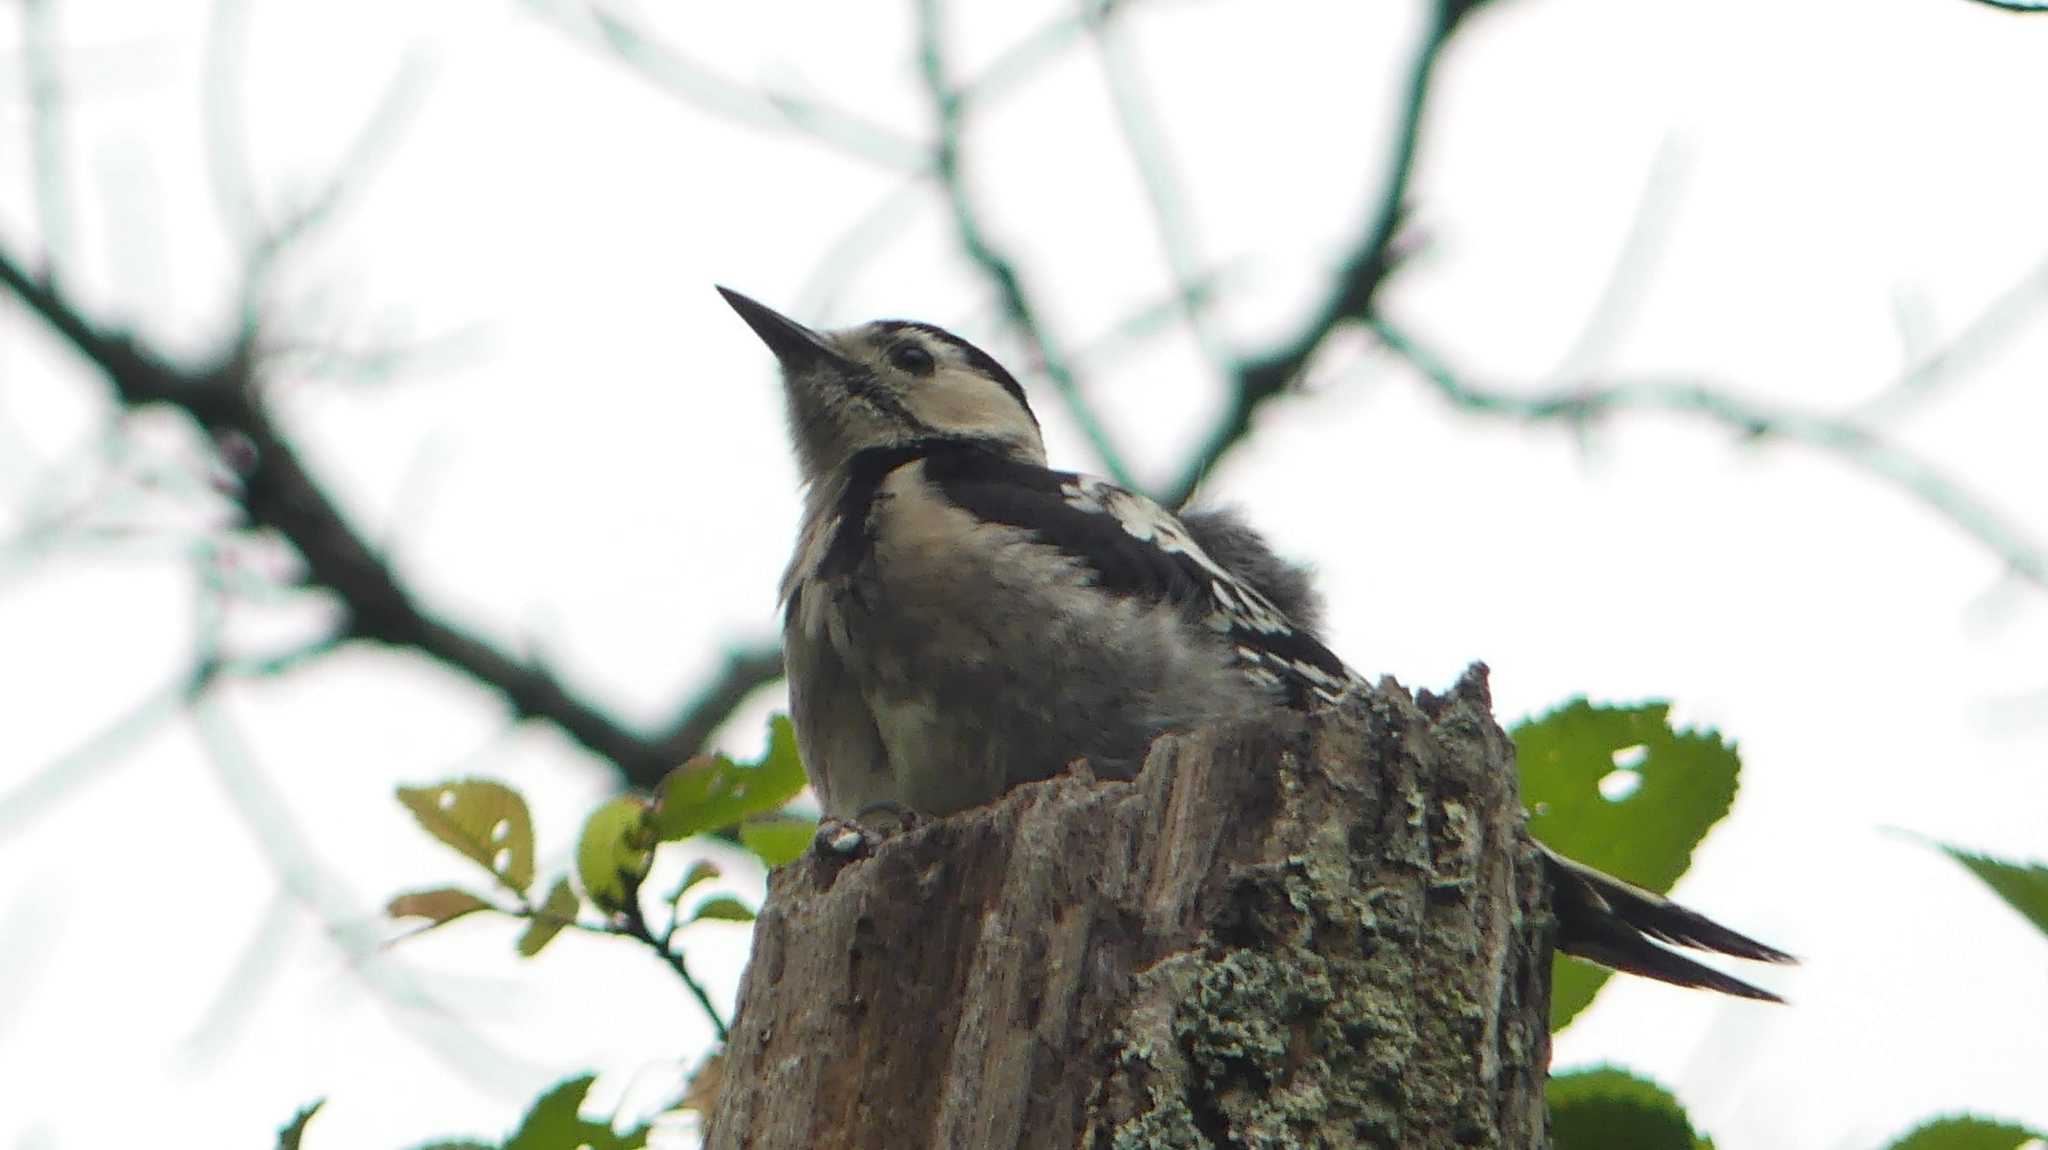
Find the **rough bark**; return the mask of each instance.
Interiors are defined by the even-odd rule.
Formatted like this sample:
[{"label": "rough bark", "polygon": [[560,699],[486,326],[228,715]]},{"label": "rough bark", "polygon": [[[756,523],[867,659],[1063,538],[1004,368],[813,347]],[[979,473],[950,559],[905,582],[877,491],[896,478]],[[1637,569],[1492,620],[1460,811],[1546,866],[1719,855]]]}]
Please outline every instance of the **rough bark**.
[{"label": "rough bark", "polygon": [[997,804],[919,826],[849,864],[814,858],[776,872],[759,925],[707,1144],[713,1150],[1089,1148],[1543,1146],[1550,950],[1539,868],[1524,829],[1508,739],[1492,720],[1482,667],[1441,699],[1386,686],[1353,708],[1280,728],[1232,728],[1161,740],[1138,779],[1102,782],[1076,774],[1021,788]]}]

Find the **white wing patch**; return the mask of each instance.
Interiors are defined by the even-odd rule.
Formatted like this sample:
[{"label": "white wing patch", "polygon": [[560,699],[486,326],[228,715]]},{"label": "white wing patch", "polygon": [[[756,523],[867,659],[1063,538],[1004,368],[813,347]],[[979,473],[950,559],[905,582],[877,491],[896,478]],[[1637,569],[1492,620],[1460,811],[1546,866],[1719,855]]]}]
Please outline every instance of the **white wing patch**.
[{"label": "white wing patch", "polygon": [[1334,675],[1316,663],[1284,654],[1285,642],[1269,645],[1258,642],[1259,636],[1281,639],[1298,637],[1298,630],[1268,598],[1210,557],[1194,540],[1178,518],[1148,498],[1125,490],[1106,480],[1088,476],[1078,476],[1060,486],[1061,495],[1069,506],[1086,513],[1107,515],[1135,539],[1168,553],[1183,556],[1198,566],[1206,576],[1213,606],[1204,622],[1219,633],[1240,635],[1235,647],[1242,673],[1263,687],[1276,688],[1292,680],[1326,702],[1337,703],[1366,684],[1346,667],[1342,676]]}]

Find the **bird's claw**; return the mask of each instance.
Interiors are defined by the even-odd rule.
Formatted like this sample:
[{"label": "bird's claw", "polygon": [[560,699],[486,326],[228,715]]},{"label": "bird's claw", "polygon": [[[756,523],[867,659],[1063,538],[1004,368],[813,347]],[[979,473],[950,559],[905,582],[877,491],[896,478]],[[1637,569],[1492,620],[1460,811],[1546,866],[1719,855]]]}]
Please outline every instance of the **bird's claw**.
[{"label": "bird's claw", "polygon": [[916,812],[899,803],[884,800],[864,807],[851,818],[828,815],[821,819],[814,838],[814,847],[821,853],[848,858],[872,851],[888,838],[914,828],[921,821]]}]

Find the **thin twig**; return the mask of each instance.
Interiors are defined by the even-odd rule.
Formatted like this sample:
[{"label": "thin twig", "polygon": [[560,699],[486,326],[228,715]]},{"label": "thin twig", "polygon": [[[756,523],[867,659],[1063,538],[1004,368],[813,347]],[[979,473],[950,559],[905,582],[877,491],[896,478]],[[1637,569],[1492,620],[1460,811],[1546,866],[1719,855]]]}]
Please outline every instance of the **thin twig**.
[{"label": "thin twig", "polygon": [[[500,1049],[458,1021],[449,1010],[433,998],[410,970],[379,958],[378,918],[361,910],[338,877],[311,854],[305,832],[296,825],[287,802],[258,762],[238,727],[211,691],[211,678],[195,678],[188,697],[189,715],[225,795],[278,877],[285,892],[314,914],[354,970],[381,1001],[403,1008],[392,1015],[451,1065],[477,1082],[502,1081],[504,1075],[532,1071],[521,1058]],[[438,1019],[442,1025],[420,1026],[422,1016]]]},{"label": "thin twig", "polygon": [[860,214],[824,250],[791,298],[792,313],[804,316],[827,316],[841,287],[874,262],[888,245],[904,234],[931,188],[920,175],[903,180]]},{"label": "thin twig", "polygon": [[706,112],[750,126],[786,128],[808,136],[843,153],[898,170],[917,171],[926,167],[927,157],[923,148],[882,124],[829,104],[785,92],[756,90],[720,75],[613,9],[598,3],[525,0],[524,7],[555,29],[593,49],[607,54],[661,91]]},{"label": "thin twig", "polygon": [[1039,370],[1047,377],[1096,454],[1107,476],[1128,487],[1134,481],[1109,431],[1088,402],[1070,364],[1026,292],[1017,264],[990,236],[966,184],[960,155],[964,137],[964,104],[961,93],[948,76],[942,41],[941,0],[917,0],[920,72],[937,124],[933,155],[933,173],[946,194],[957,236],[965,254],[994,288],[1009,322],[1023,339]]},{"label": "thin twig", "polygon": [[1658,260],[1665,250],[1665,239],[1687,168],[1689,153],[1681,142],[1668,135],[1660,144],[1652,160],[1632,216],[1597,299],[1574,338],[1544,377],[1552,379],[1582,375],[1597,365],[1634,319]]},{"label": "thin twig", "polygon": [[1180,181],[1145,87],[1110,0],[1083,0],[1083,23],[1092,33],[1121,134],[1144,190],[1173,283],[1175,302],[1205,357],[1221,373],[1230,359],[1207,306],[1212,296],[1204,287],[1203,259],[1184,205]]},{"label": "thin twig", "polygon": [[750,692],[780,674],[780,661],[757,647],[738,652],[703,694],[684,701],[674,720],[653,736],[630,730],[596,703],[563,686],[543,664],[516,656],[424,606],[339,508],[307,467],[263,400],[249,346],[243,344],[202,367],[183,366],[90,319],[47,281],[30,274],[0,249],[0,282],[105,375],[123,403],[133,408],[161,402],[185,410],[217,441],[232,440],[246,445],[247,462],[237,500],[250,525],[277,531],[305,560],[307,583],[335,593],[348,611],[340,639],[366,640],[414,650],[469,676],[502,696],[518,716],[548,720],[616,767],[629,784],[649,789],[675,765],[701,748],[701,740]]},{"label": "thin twig", "polygon": [[1173,507],[1186,503],[1209,472],[1249,430],[1257,408],[1281,394],[1298,377],[1327,338],[1343,323],[1361,321],[1371,315],[1376,296],[1395,266],[1395,243],[1404,214],[1427,102],[1438,61],[1470,5],[1469,0],[1435,0],[1412,57],[1381,190],[1357,242],[1345,256],[1331,289],[1298,332],[1267,352],[1240,360],[1233,371],[1233,389],[1226,409],[1178,479],[1165,492],[1162,501]]},{"label": "thin twig", "polygon": [[0,839],[36,818],[85,785],[127,763],[127,753],[181,712],[189,683],[189,673],[181,672],[173,681],[151,692],[100,730],[0,796]]},{"label": "thin twig", "polygon": [[1981,310],[1960,331],[1930,351],[1921,352],[1891,383],[1853,410],[1856,416],[1866,419],[1890,419],[1932,393],[1962,367],[1980,359],[2022,331],[2048,301],[2048,258],[2043,258]]},{"label": "thin twig", "polygon": [[704,1011],[712,1026],[719,1046],[725,1045],[729,1034],[727,1024],[711,1000],[705,988],[692,974],[683,955],[674,949],[671,944],[676,928],[673,924],[660,938],[654,934],[639,903],[639,891],[635,888],[627,899],[619,917],[625,934],[656,950],[679,978]]},{"label": "thin twig", "polygon": [[1584,387],[1572,385],[1557,391],[1523,394],[1480,386],[1456,373],[1445,360],[1395,324],[1376,317],[1371,327],[1384,345],[1407,362],[1446,399],[1463,411],[1509,418],[1532,424],[1557,423],[1578,427],[1613,413],[1634,410],[1660,410],[1703,418],[1754,440],[1776,438],[1803,443],[1833,454],[1905,492],[1995,554],[2015,576],[2041,587],[2048,587],[2048,554],[2019,528],[1996,513],[1986,501],[1925,460],[1849,420],[1760,404],[1698,381],[1651,381]]},{"label": "thin twig", "polygon": [[763,643],[732,648],[727,652],[719,672],[708,683],[701,685],[664,731],[654,736],[657,757],[675,767],[707,747],[714,733],[753,692],[783,676],[783,656],[779,644]]},{"label": "thin twig", "polygon": [[37,216],[45,257],[46,273],[55,276],[73,254],[70,221],[71,204],[64,118],[65,91],[56,21],[56,0],[24,0],[24,70],[30,108]]},{"label": "thin twig", "polygon": [[206,140],[207,178],[217,213],[244,255],[256,249],[267,229],[248,160],[242,96],[246,10],[245,0],[215,0],[211,10],[203,65],[202,116]]}]

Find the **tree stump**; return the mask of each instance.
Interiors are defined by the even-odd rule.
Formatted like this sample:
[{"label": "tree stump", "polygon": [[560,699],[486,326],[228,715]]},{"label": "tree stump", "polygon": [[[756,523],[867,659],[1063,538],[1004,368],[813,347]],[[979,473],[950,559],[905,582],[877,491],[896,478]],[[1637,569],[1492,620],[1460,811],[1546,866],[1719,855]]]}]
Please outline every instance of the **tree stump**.
[{"label": "tree stump", "polygon": [[1196,1148],[1544,1146],[1550,937],[1540,867],[1524,828],[1509,740],[1492,719],[1483,666],[1474,666],[1447,696],[1414,698],[1390,681],[1352,707],[1277,726],[1223,728],[1160,740],[1135,780],[1094,780],[1081,771],[1017,789],[996,804],[921,825],[851,862],[809,857],[772,875],[705,1144],[713,1150]]}]

